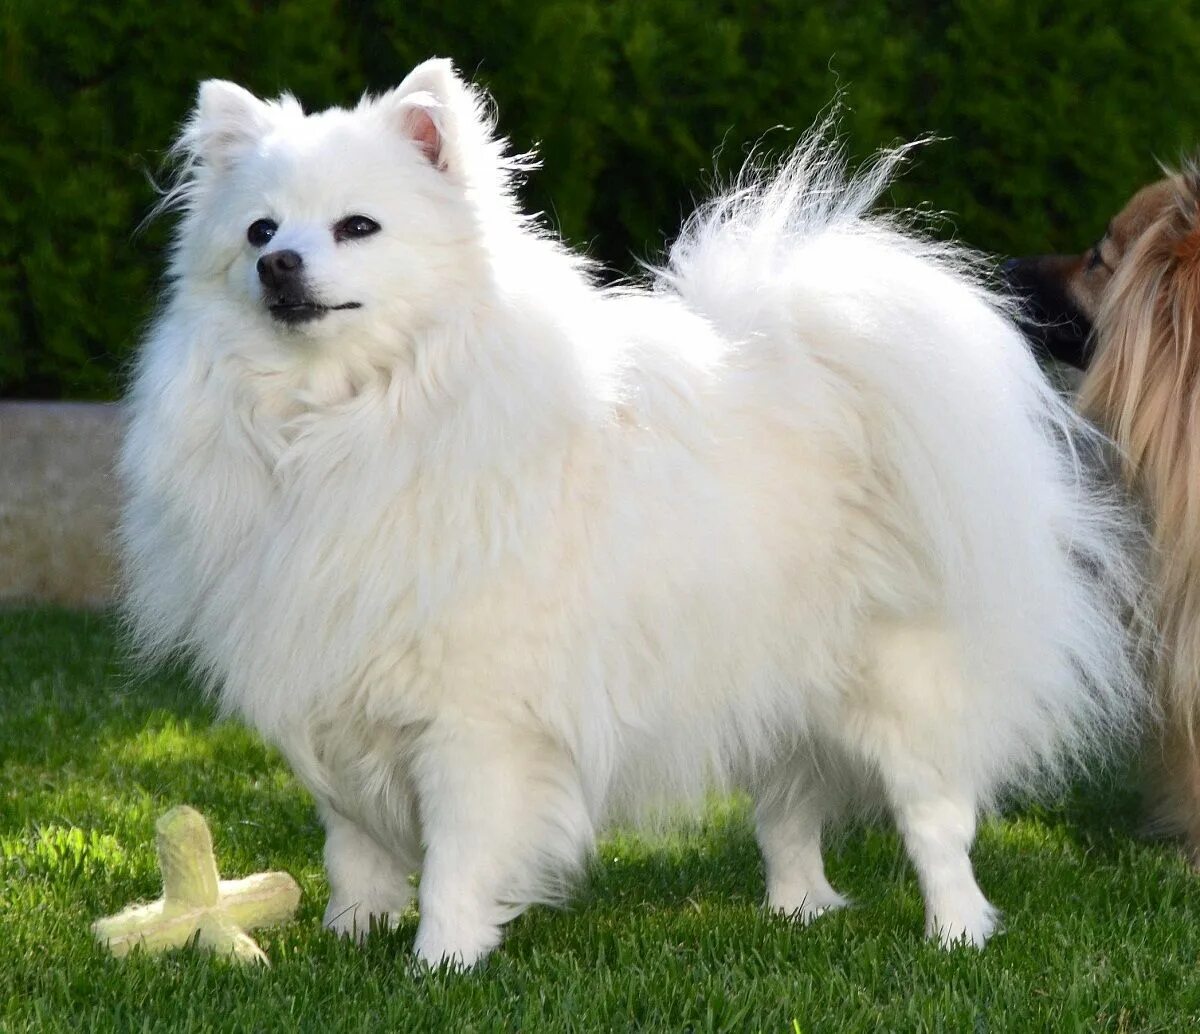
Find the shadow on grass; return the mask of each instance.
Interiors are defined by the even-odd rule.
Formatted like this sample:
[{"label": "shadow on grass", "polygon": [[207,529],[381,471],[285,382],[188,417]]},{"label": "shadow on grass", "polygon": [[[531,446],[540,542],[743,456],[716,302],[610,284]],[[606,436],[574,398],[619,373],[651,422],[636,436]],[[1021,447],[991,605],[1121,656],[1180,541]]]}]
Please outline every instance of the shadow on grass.
[{"label": "shadow on grass", "polygon": [[[6,708],[10,751],[4,768],[21,800],[8,809],[9,825],[46,820],[104,829],[119,827],[123,813],[138,811],[137,833],[148,833],[154,812],[186,800],[208,815],[225,856],[242,862],[272,862],[278,854],[319,865],[322,835],[309,798],[292,779],[281,757],[236,723],[215,723],[213,710],[181,667],[163,669],[135,679],[111,618],[51,611],[0,613],[0,637],[7,643],[0,669],[0,707]],[[1175,873],[1180,868],[1174,846],[1143,837],[1140,781],[1135,763],[1128,762],[1095,779],[1077,784],[1054,803],[1017,805],[983,828],[975,856],[985,891],[998,886],[1010,901],[1027,889],[1058,884],[1106,887],[1138,857],[1152,860],[1155,871]],[[604,840],[570,897],[572,911],[678,909],[758,905],[764,894],[762,871],[745,801],[715,802],[703,818],[653,837],[618,831]],[[832,882],[864,905],[896,898],[907,911],[919,906],[912,874],[895,833],[887,823],[850,831],[828,851]]]}]

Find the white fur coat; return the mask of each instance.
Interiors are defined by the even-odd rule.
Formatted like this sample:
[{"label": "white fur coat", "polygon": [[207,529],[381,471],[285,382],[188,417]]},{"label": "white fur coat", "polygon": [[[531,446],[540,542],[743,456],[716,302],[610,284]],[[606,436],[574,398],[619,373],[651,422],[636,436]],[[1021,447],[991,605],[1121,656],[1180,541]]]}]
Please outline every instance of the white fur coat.
[{"label": "white fur coat", "polygon": [[[123,459],[129,614],[147,651],[187,650],[225,704],[280,747],[318,801],[328,829],[329,924],[349,933],[405,908],[420,870],[419,956],[471,964],[498,943],[501,923],[531,902],[556,899],[604,821],[739,785],[755,796],[771,906],[806,920],[844,902],[823,876],[820,830],[847,805],[867,799],[891,810],[922,881],[930,935],[982,944],[995,923],[967,859],[978,812],[1008,786],[1054,775],[1063,760],[1128,726],[1140,699],[1121,616],[1137,593],[1118,518],[1071,458],[1082,429],[1046,384],[1013,326],[955,257],[866,215],[889,164],[850,184],[814,137],[774,176],[752,174],[691,220],[648,289],[598,290],[583,267],[516,213],[507,188],[509,169],[475,95],[444,62],[427,62],[384,97],[306,117],[290,98],[268,104],[227,83],[206,83],[180,143],[186,168],[172,201],[182,212],[167,301],[140,354]],[[358,303],[295,328],[271,317],[245,227],[265,217],[277,228],[269,245],[303,256],[307,288],[321,304]],[[339,244],[328,227],[360,211],[382,228],[372,238]]]}]

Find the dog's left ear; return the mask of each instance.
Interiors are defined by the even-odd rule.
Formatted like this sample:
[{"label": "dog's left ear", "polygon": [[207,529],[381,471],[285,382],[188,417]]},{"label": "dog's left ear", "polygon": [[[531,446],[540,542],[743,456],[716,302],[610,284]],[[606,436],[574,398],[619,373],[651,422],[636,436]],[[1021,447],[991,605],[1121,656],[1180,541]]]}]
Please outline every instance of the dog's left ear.
[{"label": "dog's left ear", "polygon": [[398,87],[381,97],[378,103],[394,126],[418,147],[425,159],[437,169],[461,176],[464,157],[464,133],[469,132],[475,120],[475,104],[467,86],[457,76],[450,61],[446,59],[430,59],[417,66]]}]

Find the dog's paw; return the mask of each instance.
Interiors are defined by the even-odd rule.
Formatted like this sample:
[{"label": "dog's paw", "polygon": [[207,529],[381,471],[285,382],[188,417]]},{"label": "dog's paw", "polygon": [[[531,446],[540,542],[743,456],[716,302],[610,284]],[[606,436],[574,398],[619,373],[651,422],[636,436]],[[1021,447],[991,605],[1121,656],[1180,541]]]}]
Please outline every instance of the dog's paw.
[{"label": "dog's paw", "polygon": [[768,907],[773,911],[806,925],[822,915],[848,906],[851,901],[828,886],[824,888],[772,888],[768,896]]},{"label": "dog's paw", "polygon": [[462,926],[452,930],[443,924],[422,920],[418,928],[414,946],[416,959],[431,968],[469,969],[482,962],[500,941],[500,928],[484,926],[469,928]]},{"label": "dog's paw", "polygon": [[925,933],[928,938],[937,940],[940,946],[945,949],[960,947],[982,948],[999,926],[999,913],[981,895],[978,903],[973,903],[969,909],[958,911],[944,909],[939,913],[930,913],[927,917]]},{"label": "dog's paw", "polygon": [[384,932],[398,925],[400,917],[399,913],[385,912],[371,912],[356,903],[345,905],[331,901],[326,910],[323,921],[324,926],[340,937],[345,937],[360,945],[373,933]]}]

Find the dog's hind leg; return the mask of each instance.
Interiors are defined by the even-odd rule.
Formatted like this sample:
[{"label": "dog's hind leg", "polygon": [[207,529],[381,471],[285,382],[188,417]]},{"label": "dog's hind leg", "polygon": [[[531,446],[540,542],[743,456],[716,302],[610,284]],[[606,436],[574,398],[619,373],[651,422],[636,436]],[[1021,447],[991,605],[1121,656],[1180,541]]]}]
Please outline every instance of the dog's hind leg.
[{"label": "dog's hind leg", "polygon": [[825,874],[821,846],[822,830],[842,805],[842,795],[835,784],[825,779],[809,753],[799,751],[788,760],[776,766],[758,786],[756,792],[756,818],[757,834],[766,872],[768,907],[806,923],[824,913],[845,906],[849,902],[831,886]]},{"label": "dog's hind leg", "polygon": [[923,759],[910,758],[895,765],[885,782],[899,831],[918,876],[926,908],[925,935],[937,938],[945,948],[963,942],[980,948],[996,928],[997,915],[976,883],[969,855],[976,829],[976,803],[947,781]]},{"label": "dog's hind leg", "polygon": [[1193,869],[1200,871],[1200,744],[1183,723],[1168,721],[1159,750],[1156,754],[1151,777],[1152,783],[1153,805],[1157,819],[1164,830],[1183,835],[1184,851]]},{"label": "dog's hind leg", "polygon": [[852,742],[879,774],[884,794],[919,879],[926,910],[925,933],[948,947],[962,942],[981,947],[996,927],[997,916],[976,882],[969,855],[976,831],[977,800],[970,776],[961,717],[969,704],[963,672],[950,633],[935,622],[881,624],[864,687],[865,698],[853,724]]}]

